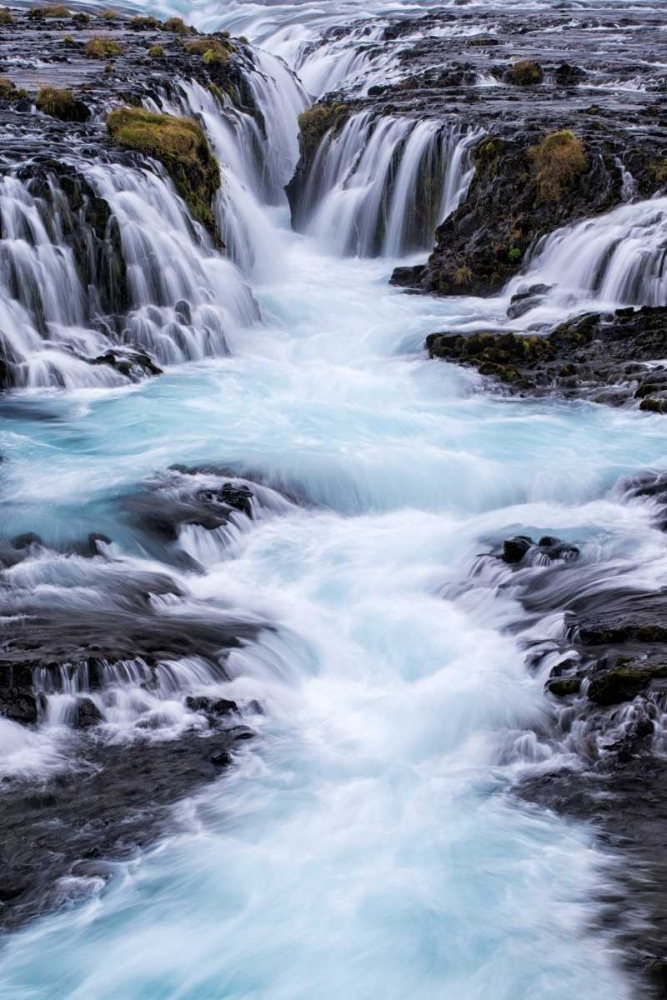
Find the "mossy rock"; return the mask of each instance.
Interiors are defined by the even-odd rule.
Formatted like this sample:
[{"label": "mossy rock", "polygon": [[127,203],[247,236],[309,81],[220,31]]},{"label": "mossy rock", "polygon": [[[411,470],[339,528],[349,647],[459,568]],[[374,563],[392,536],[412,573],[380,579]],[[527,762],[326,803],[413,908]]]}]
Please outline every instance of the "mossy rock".
[{"label": "mossy rock", "polygon": [[667,413],[667,399],[657,399],[649,397],[642,399],[639,409],[645,412],[663,414]]},{"label": "mossy rock", "polygon": [[14,101],[28,97],[28,92],[22,89],[17,88],[13,81],[6,77],[0,77],[0,99],[10,101]]},{"label": "mossy rock", "polygon": [[553,695],[560,698],[567,697],[578,694],[581,688],[581,679],[576,677],[565,677],[563,678],[552,678],[547,683],[547,690]]},{"label": "mossy rock", "polygon": [[0,8],[0,25],[9,25],[14,23],[14,18],[11,12],[8,8]]},{"label": "mossy rock", "polygon": [[162,45],[152,45],[148,50],[148,54],[149,58],[154,59],[162,59],[165,55],[165,51]]},{"label": "mossy rock", "polygon": [[530,155],[537,169],[536,181],[539,195],[542,200],[553,202],[560,201],[566,191],[573,187],[577,179],[589,170],[589,160],[582,141],[569,129],[548,134],[540,143],[530,149]]},{"label": "mossy rock", "polygon": [[123,50],[123,46],[115,40],[97,37],[88,41],[84,48],[85,53],[88,58],[101,59],[99,60],[112,58],[121,54]]},{"label": "mossy rock", "polygon": [[506,78],[508,82],[518,86],[533,86],[542,83],[544,75],[541,65],[537,62],[533,60],[523,60],[516,63],[507,71]]},{"label": "mossy rock", "polygon": [[180,35],[185,35],[193,33],[194,29],[185,24],[182,18],[178,17],[172,17],[163,23],[163,30]]},{"label": "mossy rock", "polygon": [[85,104],[77,99],[72,91],[67,89],[59,89],[49,86],[41,88],[36,99],[36,105],[39,111],[61,121],[70,122],[83,122],[87,120],[90,114],[89,110]]},{"label": "mossy rock", "polygon": [[590,700],[601,706],[609,706],[633,699],[644,690],[655,680],[667,678],[667,663],[660,662],[654,663],[643,661],[624,661],[609,669],[604,670],[594,675],[590,679],[587,693]]},{"label": "mossy rock", "polygon": [[234,46],[227,40],[210,36],[201,38],[186,44],[186,51],[191,54],[198,54],[202,56],[202,60],[207,66],[211,67],[215,66],[222,67],[226,66],[229,60],[230,56],[235,50]]},{"label": "mossy rock", "polygon": [[28,18],[38,20],[44,18],[67,18],[71,17],[71,11],[63,5],[54,5],[52,6],[44,6],[31,8],[28,12]]},{"label": "mossy rock", "polygon": [[219,240],[212,205],[215,196],[220,187],[220,168],[203,131],[198,123],[190,119],[164,114],[155,114],[140,108],[123,107],[112,111],[107,118],[107,127],[112,140],[123,148],[142,152],[160,161],[173,180],[179,193],[187,204],[193,217],[207,228],[215,240]]},{"label": "mossy rock", "polygon": [[316,150],[324,136],[331,130],[336,131],[340,130],[349,117],[350,111],[347,105],[340,103],[328,105],[316,105],[301,113],[298,118],[303,151],[307,158],[311,156]]}]

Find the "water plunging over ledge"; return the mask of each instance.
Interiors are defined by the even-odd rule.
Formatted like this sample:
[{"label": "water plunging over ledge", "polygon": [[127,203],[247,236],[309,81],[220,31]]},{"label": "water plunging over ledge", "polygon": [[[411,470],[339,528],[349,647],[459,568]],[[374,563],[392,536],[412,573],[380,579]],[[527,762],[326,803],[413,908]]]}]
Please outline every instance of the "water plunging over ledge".
[{"label": "water plunging over ledge", "polygon": [[[130,755],[141,740],[171,740],[198,723],[182,695],[234,699],[258,737],[234,752],[234,768],[176,809],[170,835],[137,861],[106,868],[94,863],[62,890],[83,891],[83,902],[7,937],[0,953],[0,1000],[232,1000],[406,1000],[530,1000],[629,999],[632,986],[618,967],[613,942],[593,928],[619,860],[605,856],[589,828],[516,803],[508,794],[517,778],[572,762],[569,748],[546,738],[552,712],[542,690],[552,662],[527,670],[524,638],[559,634],[562,615],[526,616],[510,579],[497,566],[480,575],[478,557],[518,530],[558,536],[577,545],[592,581],[612,562],[631,584],[665,579],[667,548],[648,507],[627,502],[612,488],[624,474],[665,466],[662,418],[586,405],[514,400],[479,392],[479,375],[426,361],[420,349],[427,332],[504,321],[506,301],[406,296],[386,284],[399,253],[421,245],[406,229],[419,173],[439,160],[434,213],[448,215],[469,182],[468,130],[439,130],[427,121],[352,119],[322,155],[324,180],[309,196],[302,233],[291,230],[282,189],[296,158],[296,117],[306,97],[285,68],[267,55],[255,93],[271,115],[267,138],[247,116],[219,104],[198,84],[184,84],[163,108],[200,115],[228,174],[216,208],[233,264],[184,218],[183,204],[162,176],[94,164],[86,175],[117,217],[132,290],[131,337],[171,367],[159,378],[133,386],[66,381],[67,393],[45,389],[39,375],[25,377],[30,390],[4,400],[0,435],[6,535],[38,532],[43,541],[4,574],[0,616],[17,615],[26,604],[94,614],[112,600],[127,608],[132,580],[148,592],[145,610],[161,621],[234,615],[250,626],[219,672],[187,655],[151,666],[136,659],[107,672],[100,691],[88,678],[62,671],[57,685],[43,679],[47,724],[32,732],[0,719],[0,747],[13,768],[36,775],[67,768],[68,713],[83,690],[105,714],[101,738]],[[214,475],[202,466],[217,468],[254,491],[252,518],[242,513],[214,531],[184,521],[167,547],[152,549],[128,514],[128,499],[156,483],[177,491],[182,468],[204,489]],[[635,281],[641,242],[616,266],[608,251],[617,227],[652,226],[646,205],[630,205],[592,225],[602,266],[567,283],[567,293],[624,303],[654,292]],[[58,330],[86,327],[85,296],[66,256],[36,238],[21,258],[52,281],[40,312]],[[553,236],[529,265],[540,276],[584,255],[589,235],[578,230]],[[107,535],[92,557],[61,551],[74,526]],[[10,185],[10,195],[33,220],[40,211]],[[69,303],[51,295],[66,279],[75,291]],[[375,138],[385,156],[363,164]],[[572,303],[555,298],[549,307],[566,315]],[[373,236],[381,210],[387,223],[379,241]],[[364,137],[345,161],[337,152]]]}]

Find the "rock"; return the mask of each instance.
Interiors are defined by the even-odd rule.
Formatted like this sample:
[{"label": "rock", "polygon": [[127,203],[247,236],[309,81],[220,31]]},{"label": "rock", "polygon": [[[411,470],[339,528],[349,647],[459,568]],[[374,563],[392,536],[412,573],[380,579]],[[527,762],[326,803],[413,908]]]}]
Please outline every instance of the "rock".
[{"label": "rock", "polygon": [[[667,332],[667,307],[646,307],[639,309],[621,309],[612,314],[585,314],[561,324],[550,333],[542,336],[492,332],[473,333],[466,336],[446,333],[430,334],[424,342],[429,356],[474,366],[483,374],[492,376],[513,391],[543,395],[547,393],[617,405],[633,405],[652,412],[667,412],[667,361],[662,367],[653,363],[664,361]],[[519,312],[527,302],[532,307],[534,298],[544,293],[543,285],[513,297],[510,309],[516,306]],[[665,392],[665,399],[655,399],[656,392]]]},{"label": "rock", "polygon": [[234,701],[223,699],[216,699],[205,696],[187,696],[185,700],[185,704],[191,711],[204,712],[217,716],[227,715],[238,711],[238,706]]},{"label": "rock", "polygon": [[394,269],[391,276],[390,283],[398,287],[411,288],[419,284],[419,282],[425,270],[425,265],[417,265],[415,266],[401,266]]},{"label": "rock", "polygon": [[502,560],[509,564],[519,564],[534,543],[528,536],[516,536],[506,541],[503,544]]},{"label": "rock", "polygon": [[507,313],[508,319],[515,319],[519,318],[540,304],[545,294],[549,292],[552,286],[548,286],[543,284],[532,285],[528,290],[516,294],[511,298]]},{"label": "rock", "polygon": [[579,693],[581,688],[581,679],[577,677],[565,677],[550,679],[547,683],[547,690],[555,696],[561,698],[571,696]]},{"label": "rock", "polygon": [[587,77],[587,75],[583,68],[564,62],[559,65],[554,74],[554,80],[559,86],[568,87],[575,86]]},{"label": "rock", "polygon": [[103,721],[103,715],[92,700],[87,697],[79,697],[77,701],[72,722],[73,729],[87,729],[92,727]]},{"label": "rock", "polygon": [[614,667],[594,673],[590,679],[587,691],[588,699],[601,706],[609,706],[633,699],[642,692],[655,680],[667,678],[667,660],[648,663],[642,660],[619,663]]},{"label": "rock", "polygon": [[111,349],[103,355],[90,359],[89,363],[93,365],[107,365],[132,381],[136,381],[148,375],[159,375],[163,373],[162,369],[157,366],[147,352],[125,347]]}]

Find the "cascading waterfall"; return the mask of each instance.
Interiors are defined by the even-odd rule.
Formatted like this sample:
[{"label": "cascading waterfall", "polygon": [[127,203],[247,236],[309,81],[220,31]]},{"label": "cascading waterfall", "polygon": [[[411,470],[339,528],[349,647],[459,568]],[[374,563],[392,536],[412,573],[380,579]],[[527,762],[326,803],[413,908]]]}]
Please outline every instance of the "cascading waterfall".
[{"label": "cascading waterfall", "polygon": [[238,109],[227,95],[223,95],[224,105],[197,81],[182,81],[178,88],[180,99],[162,97],[161,109],[196,117],[201,120],[222,167],[223,183],[216,201],[216,214],[221,235],[229,256],[245,274],[269,273],[273,265],[273,243],[271,226],[264,210],[265,205],[285,205],[285,186],[290,179],[299,154],[297,115],[308,106],[309,100],[301,84],[281,60],[268,53],[258,51],[255,55],[258,64],[248,75],[248,81],[256,104],[262,116],[262,125],[252,115]]},{"label": "cascading waterfall", "polygon": [[334,253],[364,256],[395,256],[431,246],[435,227],[452,213],[465,195],[473,175],[470,153],[481,133],[455,125],[444,127],[436,122],[386,116],[377,119],[370,110],[351,117],[337,133],[334,129],[322,141],[293,198],[293,224],[316,237]]},{"label": "cascading waterfall", "polygon": [[[72,161],[109,214],[104,233],[122,252],[126,304],[118,326],[89,286],[102,282],[94,252],[87,282],[71,253],[69,221],[56,213],[49,227],[43,201],[16,177],[6,181],[11,236],[0,258],[8,299],[7,341],[24,384],[52,384],[52,356],[68,386],[117,384],[117,375],[81,360],[116,343],[146,347],[163,364],[219,356],[232,339],[231,359],[171,370],[126,392],[68,393],[5,400],[0,438],[6,538],[0,550],[0,617],[24,638],[34,632],[61,655],[55,663],[29,649],[41,715],[33,728],[0,718],[0,773],[12,777],[74,771],[91,746],[115,749],[140,773],[145,748],[194,737],[201,771],[214,768],[207,739],[220,735],[197,699],[234,699],[233,721],[256,733],[229,752],[233,765],[203,790],[189,788],[157,850],[114,868],[124,874],[109,885],[94,843],[79,877],[61,879],[68,908],[9,935],[0,954],[0,1000],[209,999],[220,996],[258,1000],[443,1000],[563,1000],[582,993],[592,1000],[629,1000],[631,989],[605,934],[591,932],[616,859],[600,851],[589,828],[522,805],[507,795],[518,775],[547,775],[568,766],[571,749],[550,738],[554,709],[543,690],[565,628],[561,611],[525,611],[521,594],[536,577],[557,595],[609,579],[609,562],[636,587],[662,587],[667,549],[649,503],[625,503],[612,488],[620,475],[665,468],[663,417],[481,394],[475,372],[427,362],[420,352],[426,333],[478,324],[480,301],[403,295],[387,284],[388,262],[348,256],[393,256],[429,246],[435,225],[456,209],[472,177],[470,153],[480,133],[423,120],[358,114],[321,144],[293,207],[303,234],[282,229],[282,188],[297,160],[296,115],[307,104],[303,89],[280,61],[261,53],[250,85],[265,123],[193,82],[181,81],[155,106],[201,119],[222,163],[222,188],[215,209],[230,261],[215,251],[160,168]],[[566,229],[542,242],[521,280],[563,282],[562,314],[574,298],[664,301],[664,198]],[[328,9],[308,4],[204,6],[196,17],[212,26],[246,27],[294,51],[316,35],[296,25],[306,7],[317,25],[355,16],[359,4],[342,0]],[[581,550],[574,567],[507,566],[494,553],[516,530],[555,533]],[[202,523],[200,495],[219,491],[222,482],[252,491],[250,503],[213,528]],[[99,712],[99,723],[84,735],[68,728],[86,700]],[[258,309],[232,261],[255,276],[264,322],[253,324]],[[60,645],[73,636],[94,653],[71,662]],[[549,648],[544,660],[526,669],[526,643]],[[66,533],[105,530],[88,545]],[[220,646],[232,619],[234,643]]]},{"label": "cascading waterfall", "polygon": [[147,170],[116,164],[95,164],[82,160],[68,164],[83,177],[111,214],[104,233],[94,233],[85,216],[72,212],[55,178],[49,177],[49,199],[31,194],[30,182],[7,175],[0,184],[0,211],[4,238],[0,244],[0,326],[5,384],[20,386],[120,385],[126,380],[113,370],[90,361],[117,344],[148,349],[160,363],[169,364],[227,353],[228,335],[258,318],[257,306],[234,266],[216,253],[201,227],[195,227],[170,181],[156,167]]},{"label": "cascading waterfall", "polygon": [[121,341],[146,348],[165,364],[226,354],[228,350],[228,338],[236,329],[258,318],[258,312],[249,290],[232,264],[216,253],[200,227],[195,232],[186,207],[163,175],[115,165],[111,168],[95,164],[86,170],[89,180],[108,204],[118,223],[132,306],[121,334]]},{"label": "cascading waterfall", "polygon": [[528,279],[533,283],[553,286],[546,298],[546,308],[569,309],[575,301],[580,309],[586,303],[607,305],[667,306],[667,197],[660,198],[623,205],[602,216],[567,227],[545,237],[537,244],[522,278],[513,280],[508,289],[509,294]]}]

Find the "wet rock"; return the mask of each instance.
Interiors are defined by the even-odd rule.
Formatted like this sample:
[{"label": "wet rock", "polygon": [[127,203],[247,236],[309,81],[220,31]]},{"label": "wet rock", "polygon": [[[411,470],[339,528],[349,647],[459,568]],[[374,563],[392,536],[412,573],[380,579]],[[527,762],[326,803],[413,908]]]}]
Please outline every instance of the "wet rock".
[{"label": "wet rock", "polygon": [[523,558],[534,544],[531,538],[527,536],[517,536],[504,542],[502,556],[503,561],[509,564],[518,564]]},{"label": "wet rock", "polygon": [[104,354],[90,360],[91,365],[107,365],[131,381],[136,381],[148,375],[159,375],[163,373],[162,369],[158,367],[148,353],[134,349],[126,348],[117,348],[108,351]]},{"label": "wet rock", "polygon": [[104,717],[93,701],[87,697],[82,697],[77,700],[71,725],[75,729],[88,729],[102,722]]},{"label": "wet rock", "polygon": [[[664,345],[667,337],[667,307],[646,307],[638,309],[621,309],[612,314],[586,314],[561,324],[548,334],[538,336],[490,332],[461,335],[442,333],[428,335],[425,344],[430,356],[476,367],[482,374],[492,376],[512,390],[525,394],[563,396],[567,398],[582,398],[613,405],[633,405],[652,412],[665,412],[663,399],[654,400],[658,393],[664,392],[667,400],[667,364]],[[539,292],[527,291],[513,298],[512,303],[520,308],[545,292],[541,287]]]},{"label": "wet rock", "polygon": [[220,698],[213,698],[206,696],[187,696],[185,702],[187,707],[192,711],[203,712],[216,716],[223,716],[238,712],[238,706],[234,701]]},{"label": "wet rock", "polygon": [[619,662],[612,668],[596,671],[589,680],[587,695],[590,700],[598,705],[605,706],[613,705],[633,699],[642,692],[654,681],[667,678],[667,660],[648,662],[640,660]]}]

